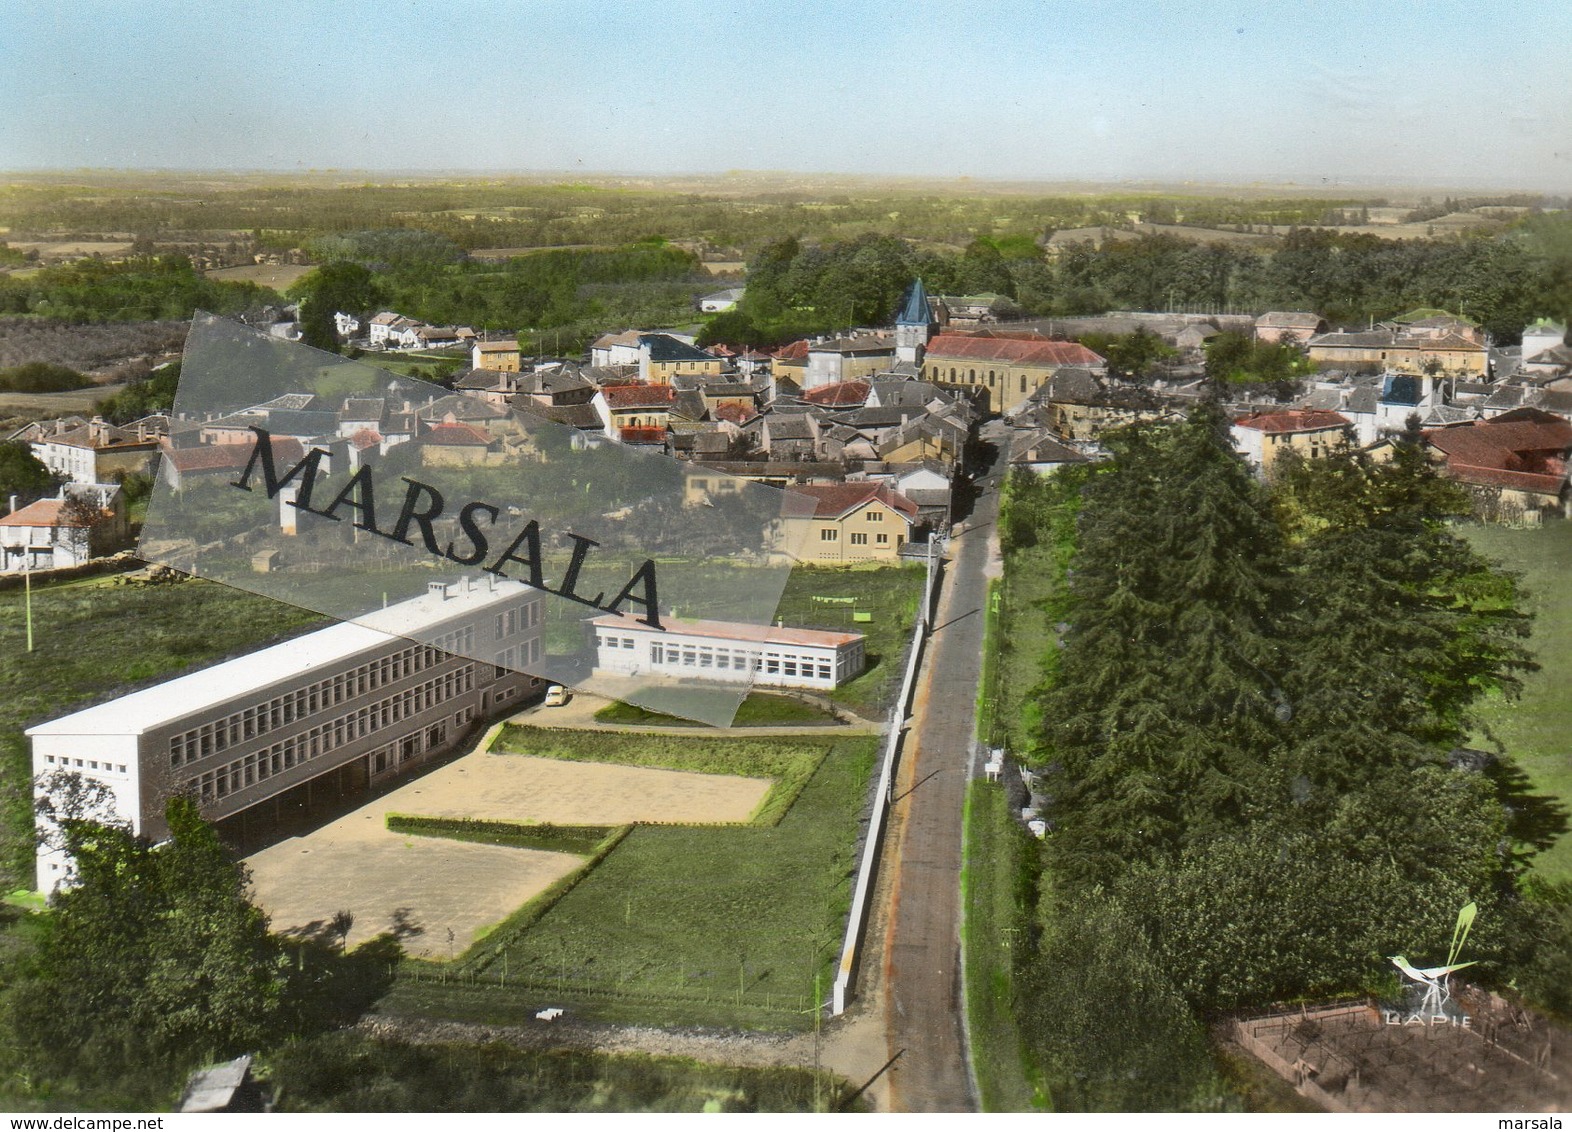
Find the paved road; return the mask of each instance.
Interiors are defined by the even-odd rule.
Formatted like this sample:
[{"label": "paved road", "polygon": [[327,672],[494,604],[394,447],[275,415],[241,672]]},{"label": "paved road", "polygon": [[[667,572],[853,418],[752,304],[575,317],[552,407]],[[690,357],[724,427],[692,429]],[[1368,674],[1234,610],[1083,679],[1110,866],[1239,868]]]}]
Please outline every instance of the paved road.
[{"label": "paved road", "polygon": [[898,835],[886,857],[893,871],[893,904],[884,952],[890,1056],[901,1055],[890,1071],[890,1107],[893,1111],[956,1112],[976,1110],[967,1062],[959,932],[963,807],[975,721],[975,704],[981,673],[989,543],[995,535],[998,495],[990,488],[979,502],[962,535],[951,543],[952,558],[915,698],[913,726],[902,759],[893,826]]}]

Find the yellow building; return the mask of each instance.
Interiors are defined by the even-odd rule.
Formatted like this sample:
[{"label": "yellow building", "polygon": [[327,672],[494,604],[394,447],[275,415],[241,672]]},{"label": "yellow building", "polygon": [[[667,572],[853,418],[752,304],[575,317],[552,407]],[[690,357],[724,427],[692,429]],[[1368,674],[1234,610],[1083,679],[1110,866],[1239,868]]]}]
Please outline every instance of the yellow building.
[{"label": "yellow building", "polygon": [[1061,368],[1072,367],[1099,369],[1105,366],[1105,359],[1078,343],[1046,339],[1036,335],[1006,337],[989,334],[974,336],[942,334],[929,341],[923,363],[924,377],[933,383],[984,391],[989,412],[1006,413],[1023,403]]},{"label": "yellow building", "polygon": [[507,341],[477,342],[471,347],[471,364],[474,369],[511,373],[521,372],[521,354],[519,344],[515,339]]},{"label": "yellow building", "polygon": [[785,520],[787,552],[799,561],[823,564],[846,564],[862,562],[894,562],[910,537],[919,510],[913,501],[882,483],[793,486],[790,491],[808,496],[816,502],[813,516]]},{"label": "yellow building", "polygon": [[1251,465],[1270,475],[1274,462],[1291,450],[1306,459],[1322,459],[1352,443],[1353,423],[1338,412],[1327,410],[1288,410],[1255,414],[1237,421],[1231,429],[1236,445]]},{"label": "yellow building", "polygon": [[669,385],[676,376],[719,377],[723,371],[724,360],[667,334],[647,334],[639,336],[639,375],[641,380],[653,385]]},{"label": "yellow building", "polygon": [[1460,376],[1482,376],[1488,371],[1488,353],[1486,347],[1463,334],[1454,332],[1437,335],[1424,333],[1400,334],[1388,328],[1364,331],[1326,333],[1310,340],[1307,351],[1309,358],[1318,365],[1367,372],[1427,373],[1434,370]]}]

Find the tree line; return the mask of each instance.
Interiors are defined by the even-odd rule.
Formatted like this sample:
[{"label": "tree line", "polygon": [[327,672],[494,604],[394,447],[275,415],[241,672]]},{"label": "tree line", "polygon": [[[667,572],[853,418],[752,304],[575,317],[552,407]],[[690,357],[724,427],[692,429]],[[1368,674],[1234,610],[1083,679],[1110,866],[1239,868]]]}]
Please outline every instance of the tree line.
[{"label": "tree line", "polygon": [[68,321],[188,319],[198,309],[220,314],[237,314],[276,297],[271,290],[252,284],[210,280],[198,274],[184,256],[136,257],[117,263],[86,258],[67,265],[47,267],[20,278],[0,274],[0,314],[30,314]]},{"label": "tree line", "polygon": [[269,932],[266,916],[247,897],[249,878],[187,796],[171,798],[166,811],[169,837],[159,845],[106,816],[105,797],[78,775],[56,775],[54,800],[40,803],[49,845],[71,854],[74,884],[56,894],[49,908],[10,924],[0,965],[0,1022],[8,1039],[0,1048],[0,1097],[56,1107],[163,1108],[172,1104],[187,1073],[197,1066],[328,1030],[352,1021],[386,989],[401,953],[397,940],[386,935],[345,955],[343,944],[354,917],[341,912],[312,935],[288,938]]},{"label": "tree line", "polygon": [[1564,1010],[1561,974],[1572,945],[1566,894],[1528,879],[1527,863],[1567,828],[1565,807],[1533,792],[1505,752],[1467,750],[1481,697],[1514,694],[1533,663],[1515,577],[1478,555],[1448,523],[1469,510],[1459,489],[1435,475],[1411,433],[1385,464],[1348,452],[1328,461],[1289,463],[1269,486],[1254,479],[1232,447],[1221,410],[1205,405],[1182,424],[1139,426],[1110,437],[1109,463],[1054,482],[1015,479],[1002,531],[1008,547],[1038,541],[1074,545],[1054,612],[1063,634],[1038,696],[1044,726],[1035,752],[1053,828],[1043,850],[1042,894],[1019,958],[1017,1014],[1064,1107],[1130,1109],[1222,1104],[1203,1025],[1221,1012],[1318,995],[1398,992],[1388,955],[1444,957],[1458,909],[1473,901],[1482,910],[1470,946],[1482,977]]},{"label": "tree line", "polygon": [[716,317],[706,331],[706,340],[768,345],[802,335],[891,322],[905,288],[919,276],[932,294],[995,292],[1013,299],[1027,316],[1075,316],[1116,310],[1315,311],[1334,324],[1362,324],[1426,306],[1458,311],[1480,323],[1502,345],[1516,342],[1525,324],[1540,316],[1572,317],[1572,220],[1547,216],[1531,218],[1504,236],[1441,241],[1388,241],[1366,234],[1303,228],[1289,232],[1273,250],[1188,241],[1169,234],[1071,244],[1049,259],[1030,240],[975,238],[959,256],[919,249],[906,239],[871,234],[837,242],[813,243],[793,237],[769,243],[750,263],[747,294],[739,309]]}]

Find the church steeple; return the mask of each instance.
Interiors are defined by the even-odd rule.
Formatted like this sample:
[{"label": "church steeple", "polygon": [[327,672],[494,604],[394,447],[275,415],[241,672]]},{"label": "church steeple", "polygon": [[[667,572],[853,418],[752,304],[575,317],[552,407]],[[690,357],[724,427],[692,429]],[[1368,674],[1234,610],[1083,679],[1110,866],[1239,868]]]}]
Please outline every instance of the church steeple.
[{"label": "church steeple", "polygon": [[920,366],[927,342],[937,331],[938,327],[933,315],[925,287],[920,278],[913,283],[907,294],[896,320],[896,352],[897,360]]}]

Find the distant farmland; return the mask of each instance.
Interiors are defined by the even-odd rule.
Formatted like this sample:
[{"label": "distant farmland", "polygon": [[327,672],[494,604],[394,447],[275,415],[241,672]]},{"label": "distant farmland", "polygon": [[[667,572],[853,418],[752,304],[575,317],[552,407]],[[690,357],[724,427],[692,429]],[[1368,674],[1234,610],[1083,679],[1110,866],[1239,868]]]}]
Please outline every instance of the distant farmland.
[{"label": "distant farmland", "polygon": [[275,265],[259,264],[217,269],[206,272],[206,277],[220,282],[249,282],[281,292],[292,286],[302,277],[314,269],[310,266],[294,265]]}]

